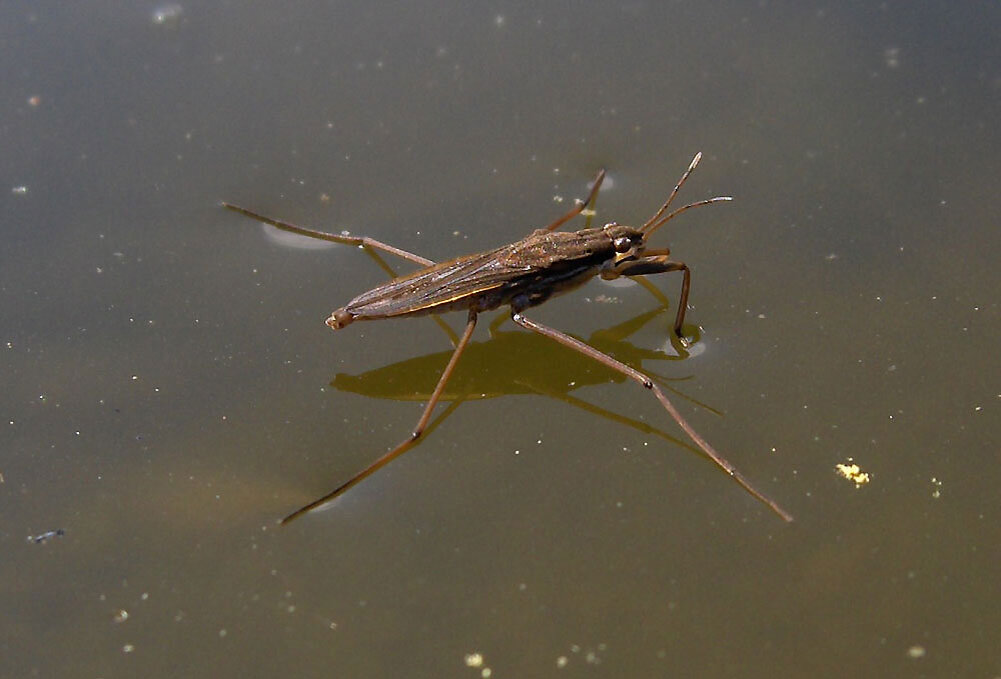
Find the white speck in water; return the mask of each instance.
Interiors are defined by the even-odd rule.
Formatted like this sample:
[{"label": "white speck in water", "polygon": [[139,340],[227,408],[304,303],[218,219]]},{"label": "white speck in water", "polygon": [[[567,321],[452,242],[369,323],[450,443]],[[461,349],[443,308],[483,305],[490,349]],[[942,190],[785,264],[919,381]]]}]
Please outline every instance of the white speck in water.
[{"label": "white speck in water", "polygon": [[181,5],[174,3],[159,6],[152,11],[151,20],[154,25],[164,26],[170,28],[174,27],[178,24],[183,13],[183,9]]},{"label": "white speck in water", "polygon": [[[694,358],[703,355],[708,351],[708,347],[706,341],[701,341],[691,344],[686,348],[687,352],[688,358]],[[673,356],[679,355],[677,351],[668,338],[661,347],[661,351],[668,355]]]},{"label": "white speck in water", "polygon": [[[609,190],[613,190],[616,186],[617,183],[615,179],[612,175],[606,173],[605,177],[602,183],[600,191],[602,195],[606,194]],[[593,181],[588,181],[588,188],[589,190],[593,188]]]},{"label": "white speck in water", "polygon": [[894,47],[884,49],[884,60],[887,67],[888,68],[894,69],[900,66],[900,48]]},{"label": "white speck in water", "polygon": [[600,283],[609,287],[616,288],[625,288],[637,285],[639,285],[634,281],[624,277],[609,280],[599,279]]}]

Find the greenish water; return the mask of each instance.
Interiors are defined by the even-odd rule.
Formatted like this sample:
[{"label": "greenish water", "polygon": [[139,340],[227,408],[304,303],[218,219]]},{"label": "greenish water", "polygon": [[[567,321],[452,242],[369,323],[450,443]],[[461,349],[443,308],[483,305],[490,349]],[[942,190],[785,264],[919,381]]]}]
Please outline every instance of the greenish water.
[{"label": "greenish water", "polygon": [[[995,37],[1001,14],[992,4],[596,3],[539,7],[476,3],[136,6],[99,2],[61,7],[12,2],[0,6],[0,57],[5,65],[0,132],[0,305],[5,384],[0,442],[0,674],[7,676],[346,676],[491,677],[576,676],[997,676],[1001,370],[996,180],[1000,172],[1001,57]],[[673,305],[664,314],[644,289],[595,284],[536,309],[532,316],[665,377],[677,405],[708,440],[797,518],[787,526],[696,452],[647,392],[505,323],[491,338],[486,317],[446,399],[458,405],[419,446],[323,511],[280,529],[275,520],[340,483],[408,435],[450,343],[428,318],[356,325],[332,334],[322,319],[385,276],[362,251],[302,248],[218,207],[222,199],[318,228],[367,234],[438,260],[514,240],[564,212],[601,166],[610,172],[596,219],[639,224],[653,212],[698,150],[706,155],[681,198],[734,195],[734,202],[687,213],[654,238],[693,268],[690,323],[701,331],[688,356],[663,351],[681,282],[674,274],[652,279]],[[834,470],[851,459],[871,476],[860,488]]]}]

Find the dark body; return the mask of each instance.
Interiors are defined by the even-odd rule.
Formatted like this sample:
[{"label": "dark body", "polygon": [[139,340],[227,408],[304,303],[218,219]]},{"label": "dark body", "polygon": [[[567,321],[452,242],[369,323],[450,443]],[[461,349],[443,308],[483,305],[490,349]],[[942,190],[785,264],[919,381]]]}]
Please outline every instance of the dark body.
[{"label": "dark body", "polygon": [[435,313],[464,309],[479,312],[492,310],[504,305],[522,309],[538,305],[555,295],[575,289],[603,271],[607,277],[618,277],[615,266],[618,257],[643,244],[643,233],[632,227],[610,224],[605,227],[566,232],[539,229],[520,241],[481,253],[464,256],[399,277],[362,294],[331,314],[326,323],[336,329],[358,320],[370,320]]}]

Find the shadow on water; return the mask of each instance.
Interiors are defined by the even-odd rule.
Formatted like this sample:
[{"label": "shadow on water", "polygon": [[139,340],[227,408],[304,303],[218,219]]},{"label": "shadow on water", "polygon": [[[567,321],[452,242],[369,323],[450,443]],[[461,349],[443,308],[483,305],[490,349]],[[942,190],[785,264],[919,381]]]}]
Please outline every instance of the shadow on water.
[{"label": "shadow on water", "polygon": [[[502,331],[498,329],[508,316],[500,316],[491,324],[489,341],[470,343],[439,400],[453,404],[432,421],[429,431],[442,422],[460,402],[523,394],[547,396],[609,420],[658,437],[702,454],[698,448],[640,420],[616,413],[573,396],[571,392],[587,386],[628,381],[624,375],[543,337],[521,331]],[[412,358],[356,375],[338,373],[329,384],[337,390],[383,399],[403,401],[428,401],[453,352],[449,350]],[[667,310],[665,306],[660,306],[610,328],[596,331],[586,339],[588,344],[632,367],[642,370],[671,392],[717,415],[721,412],[684,394],[666,383],[688,380],[692,377],[667,378],[643,366],[644,361],[680,361],[688,357],[688,350],[678,342],[674,344],[677,354],[670,355],[662,351],[640,348],[629,342],[628,338]],[[696,342],[700,338],[697,329],[693,329]]]},{"label": "shadow on water", "polygon": [[[741,475],[694,434],[661,393],[653,389],[670,414],[699,446],[693,446],[639,420],[610,411],[570,395],[571,391],[583,386],[625,381],[626,375],[600,362],[596,371],[594,358],[560,344],[555,346],[544,337],[520,332],[500,332],[499,327],[506,318],[500,315],[490,326],[491,338],[488,342],[468,343],[468,332],[456,347],[465,354],[464,371],[454,371],[456,351],[441,352],[403,361],[357,376],[338,374],[330,384],[339,390],[396,400],[422,400],[428,403],[411,436],[330,492],[306,504],[282,519],[283,525],[324,506],[423,441],[465,401],[517,394],[545,395],[607,419],[686,447],[719,465],[747,491],[770,506],[787,522],[792,517],[753,488]],[[638,370],[645,359],[680,360],[687,356],[688,341],[675,340],[676,354],[640,349],[625,340],[666,309],[666,303],[607,330],[591,334],[589,346]],[[668,378],[648,371],[644,373],[647,387],[651,380],[677,394],[717,414],[721,413],[667,386]],[[511,355],[533,358],[519,363],[513,372],[511,368]],[[432,416],[434,406],[443,399],[449,405],[436,416]],[[436,319],[447,335],[455,337],[451,330],[441,319]]]}]

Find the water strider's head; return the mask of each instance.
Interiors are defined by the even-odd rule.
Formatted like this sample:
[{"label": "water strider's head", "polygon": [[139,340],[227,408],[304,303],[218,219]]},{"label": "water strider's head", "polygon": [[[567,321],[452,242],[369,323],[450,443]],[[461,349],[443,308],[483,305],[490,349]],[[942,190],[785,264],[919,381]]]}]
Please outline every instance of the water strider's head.
[{"label": "water strider's head", "polygon": [[[676,185],[665,202],[653,216],[640,227],[621,225],[614,222],[606,224],[602,230],[612,243],[616,253],[615,264],[643,257],[646,250],[646,243],[653,232],[678,215],[692,208],[733,199],[728,196],[720,196],[685,205],[670,212],[668,210],[683,184],[701,160],[701,152],[696,154],[689,166]],[[656,256],[666,257],[671,251],[667,248],[657,248]],[[603,277],[616,275],[614,265],[603,272]]]},{"label": "water strider's head", "polygon": [[641,230],[635,227],[623,225],[612,222],[605,225],[602,229],[604,233],[611,241],[616,253],[620,255],[635,251],[643,247],[645,240],[645,236]]}]

